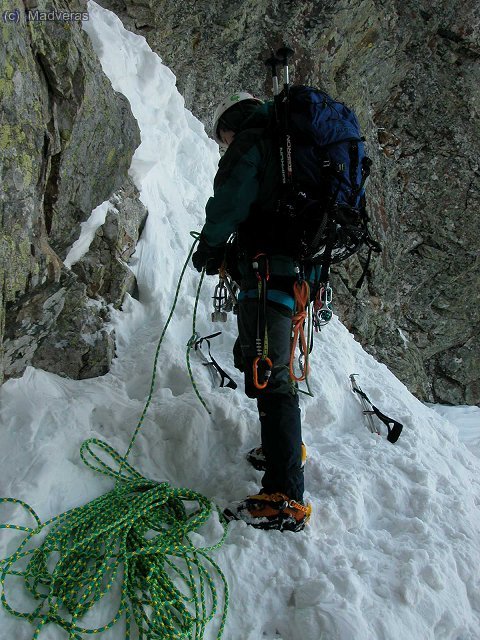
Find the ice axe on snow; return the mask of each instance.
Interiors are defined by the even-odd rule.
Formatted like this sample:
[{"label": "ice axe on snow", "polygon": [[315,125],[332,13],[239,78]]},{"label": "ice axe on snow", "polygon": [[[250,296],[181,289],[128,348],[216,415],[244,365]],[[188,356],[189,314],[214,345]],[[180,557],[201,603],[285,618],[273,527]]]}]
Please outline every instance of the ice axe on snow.
[{"label": "ice axe on snow", "polygon": [[363,412],[367,419],[367,425],[370,431],[381,436],[381,432],[373,420],[373,414],[386,426],[388,431],[387,440],[392,443],[395,443],[398,439],[404,426],[399,422],[383,414],[370,400],[357,383],[356,378],[357,374],[351,374],[350,377],[353,392],[359,395],[361,403],[363,407]]}]

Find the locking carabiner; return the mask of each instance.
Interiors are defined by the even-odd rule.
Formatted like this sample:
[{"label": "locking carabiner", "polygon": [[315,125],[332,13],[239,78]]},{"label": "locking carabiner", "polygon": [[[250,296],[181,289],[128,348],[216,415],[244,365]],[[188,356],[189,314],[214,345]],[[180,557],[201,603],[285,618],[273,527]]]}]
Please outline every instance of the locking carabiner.
[{"label": "locking carabiner", "polygon": [[[273,366],[272,362],[268,356],[257,356],[253,362],[253,381],[256,388],[260,390],[264,389],[267,385],[272,372],[272,368]],[[258,368],[260,362],[265,362],[267,366],[262,373],[264,380],[261,384],[258,379]]]}]

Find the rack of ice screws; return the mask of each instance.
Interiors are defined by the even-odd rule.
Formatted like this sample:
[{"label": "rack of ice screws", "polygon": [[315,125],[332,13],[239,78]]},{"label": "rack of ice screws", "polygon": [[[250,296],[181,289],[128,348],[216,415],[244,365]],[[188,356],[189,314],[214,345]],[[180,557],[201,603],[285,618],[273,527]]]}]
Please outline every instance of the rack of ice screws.
[{"label": "rack of ice screws", "polygon": [[237,295],[239,288],[238,286],[226,272],[224,274],[220,274],[218,283],[215,288],[213,298],[213,307],[214,309],[211,316],[212,322],[227,322],[228,312],[233,312],[236,316],[238,308],[238,297]]}]

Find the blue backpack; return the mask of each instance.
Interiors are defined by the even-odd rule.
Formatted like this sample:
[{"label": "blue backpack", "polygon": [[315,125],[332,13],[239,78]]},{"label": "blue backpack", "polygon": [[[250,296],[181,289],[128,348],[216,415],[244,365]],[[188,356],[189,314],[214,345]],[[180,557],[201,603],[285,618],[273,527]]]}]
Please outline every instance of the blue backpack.
[{"label": "blue backpack", "polygon": [[287,98],[284,91],[276,96],[276,116],[274,125],[280,147],[283,193],[279,201],[278,213],[283,216],[290,235],[294,219],[297,239],[296,252],[301,259],[328,266],[345,260],[366,244],[371,251],[381,252],[380,245],[373,240],[367,226],[368,218],[365,206],[365,183],[370,172],[371,161],[366,155],[358,120],[354,112],[322,91],[308,86],[290,86]]}]

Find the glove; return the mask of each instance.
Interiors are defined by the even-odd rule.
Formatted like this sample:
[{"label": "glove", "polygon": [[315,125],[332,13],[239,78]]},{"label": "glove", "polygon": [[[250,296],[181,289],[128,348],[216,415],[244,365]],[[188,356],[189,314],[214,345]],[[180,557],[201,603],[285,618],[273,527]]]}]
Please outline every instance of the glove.
[{"label": "glove", "polygon": [[225,246],[213,247],[209,246],[201,235],[197,249],[192,256],[193,265],[198,272],[201,272],[204,267],[207,275],[216,275],[224,261],[225,255]]}]

